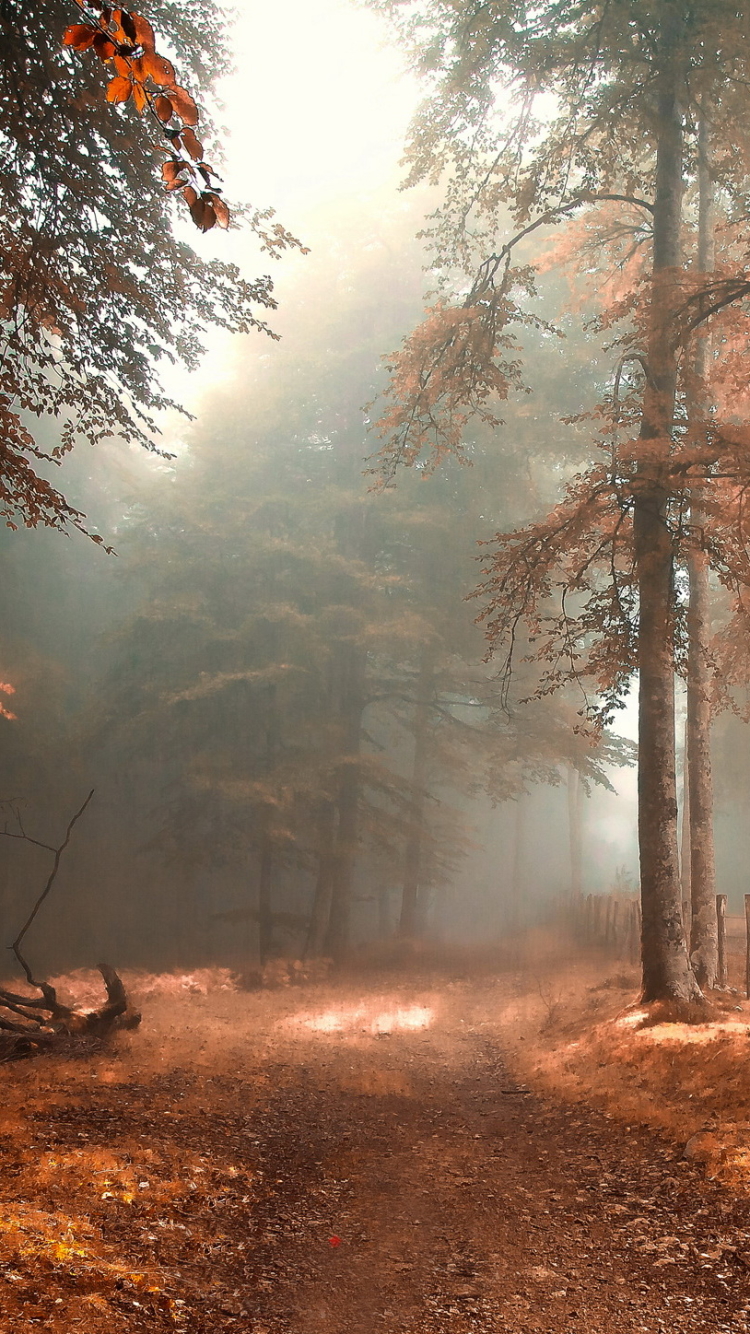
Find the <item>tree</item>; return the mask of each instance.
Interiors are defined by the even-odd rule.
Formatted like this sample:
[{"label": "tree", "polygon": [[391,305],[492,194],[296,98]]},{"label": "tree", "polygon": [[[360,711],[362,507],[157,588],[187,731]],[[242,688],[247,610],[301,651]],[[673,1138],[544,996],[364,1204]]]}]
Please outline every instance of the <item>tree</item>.
[{"label": "tree", "polygon": [[[366,434],[361,405],[376,389],[378,346],[401,331],[418,308],[419,256],[404,238],[405,220],[379,209],[340,230],[330,256],[318,250],[295,300],[294,325],[270,368],[260,356],[243,355],[242,379],[217,392],[168,484],[151,482],[118,535],[121,577],[135,604],[119,629],[102,666],[104,709],[97,748],[107,774],[95,774],[104,805],[117,770],[120,820],[123,800],[150,858],[162,857],[186,935],[195,909],[225,913],[247,934],[242,948],[266,957],[291,939],[310,954],[343,954],[363,925],[367,901],[400,891],[404,934],[424,933],[433,890],[450,880],[466,846],[469,798],[484,793],[501,803],[529,782],[559,781],[559,763],[573,763],[595,781],[598,759],[585,738],[573,736],[558,701],[546,700],[508,719],[489,671],[481,662],[484,644],[465,594],[472,584],[477,526],[488,534],[520,505],[529,485],[525,461],[517,477],[514,457],[475,442],[473,470],[450,466],[425,487],[415,472],[399,491],[368,494],[360,478]],[[543,439],[546,425],[522,419],[517,430]]]},{"label": "tree", "polygon": [[[702,508],[702,486],[697,481],[690,495],[689,527],[696,538],[687,553],[689,600],[687,615],[687,714],[685,735],[687,786],[686,813],[689,832],[690,936],[690,957],[697,980],[702,989],[716,986],[719,974],[714,827],[714,798],[711,749],[711,727],[713,708],[710,611],[709,563],[702,536],[707,521]],[[715,190],[711,176],[709,123],[703,107],[698,121],[698,218],[697,269],[704,282],[710,280],[714,265]],[[695,384],[687,396],[688,412],[698,416],[698,431],[711,410],[704,398],[710,384],[711,367],[710,346],[705,325],[699,328],[694,354]]]},{"label": "tree", "polygon": [[[446,172],[446,203],[434,216],[433,237],[447,283],[456,264],[474,275],[465,299],[443,299],[394,359],[389,407],[383,416],[385,472],[429,449],[436,458],[459,449],[469,415],[499,424],[498,403],[522,383],[516,329],[532,322],[529,299],[537,287],[533,263],[513,264],[531,234],[594,205],[622,205],[622,229],[650,254],[646,279],[624,295],[608,321],[622,321],[610,393],[598,414],[607,453],[571,483],[565,499],[541,524],[499,537],[486,568],[487,627],[492,645],[511,653],[519,622],[528,621],[547,669],[543,689],[586,675],[603,698],[605,715],[620,703],[635,670],[639,679],[639,837],[643,918],[643,999],[700,1000],[682,929],[677,859],[674,718],[675,637],[681,616],[672,572],[688,546],[683,519],[689,490],[702,480],[704,504],[720,519],[706,545],[727,586],[737,589],[744,581],[744,516],[733,526],[722,476],[740,480],[747,474],[738,434],[716,421],[701,421],[699,434],[685,428],[681,354],[700,326],[746,299],[750,288],[743,268],[709,279],[693,272],[683,251],[684,180],[695,174],[700,109],[710,106],[716,152],[715,170],[729,205],[741,217],[747,149],[735,130],[750,62],[750,31],[744,6],[671,0],[663,4],[544,4],[523,15],[515,5],[471,3],[456,9],[425,3],[378,6],[393,12],[432,91],[416,125],[409,151],[412,181]],[[509,215],[515,231],[499,249],[494,237]],[[629,367],[640,367],[624,403],[620,392]],[[542,91],[547,99],[544,118],[534,119],[534,104]],[[498,112],[501,97],[516,108],[504,118]]]},{"label": "tree", "polygon": [[[261,314],[275,307],[270,277],[246,281],[234,265],[202,258],[172,232],[167,198],[155,174],[151,131],[139,115],[104,100],[104,63],[58,44],[72,16],[69,0],[27,4],[6,0],[0,12],[0,195],[3,205],[0,221],[0,513],[9,525],[83,526],[83,518],[49,480],[50,465],[58,465],[78,438],[94,444],[113,435],[153,450],[159,411],[176,405],[164,394],[159,381],[159,363],[179,360],[192,367],[198,363],[207,326],[270,332]],[[204,95],[228,66],[226,19],[210,0],[183,9],[159,0],[149,10],[195,89]],[[244,211],[264,250],[273,255],[297,242],[264,211]],[[49,447],[40,444],[34,418],[59,422],[59,439]],[[124,57],[105,46],[99,50],[109,64]],[[174,128],[175,140],[189,153],[192,142]],[[189,121],[193,119],[188,103],[175,97]]]}]

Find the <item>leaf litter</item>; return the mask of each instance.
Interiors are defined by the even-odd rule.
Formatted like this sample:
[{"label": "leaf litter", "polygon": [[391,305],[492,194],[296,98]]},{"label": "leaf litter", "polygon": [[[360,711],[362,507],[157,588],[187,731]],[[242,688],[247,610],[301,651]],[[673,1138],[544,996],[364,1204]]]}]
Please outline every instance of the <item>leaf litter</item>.
[{"label": "leaf litter", "polygon": [[[524,983],[509,975],[444,975],[323,982],[269,992],[246,993],[220,972],[196,982],[143,979],[144,1027],[89,1059],[54,1057],[6,1068],[0,1127],[3,1190],[0,1214],[0,1329],[98,1334],[177,1330],[198,1334],[582,1334],[745,1331],[750,1307],[750,1222],[747,1205],[663,1132],[539,1089],[513,1053],[522,1035],[516,1004]],[[431,1012],[429,1026],[393,1026],[389,1043],[380,1042],[377,1015]],[[300,1016],[356,1013],[356,1021],[331,1029],[311,1028]]]}]

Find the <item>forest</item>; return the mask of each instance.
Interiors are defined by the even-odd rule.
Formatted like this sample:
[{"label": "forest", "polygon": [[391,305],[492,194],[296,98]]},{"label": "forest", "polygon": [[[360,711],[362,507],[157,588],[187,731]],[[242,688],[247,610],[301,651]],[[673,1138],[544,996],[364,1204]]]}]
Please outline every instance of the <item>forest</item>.
[{"label": "forest", "polygon": [[1,915],[6,953],[0,984],[0,1329],[270,1334],[587,1334],[750,1329],[750,1078],[750,836],[749,223],[750,6],[718,0],[450,0],[279,0],[278,6],[149,0],[142,14],[94,0],[0,5],[0,549]]}]

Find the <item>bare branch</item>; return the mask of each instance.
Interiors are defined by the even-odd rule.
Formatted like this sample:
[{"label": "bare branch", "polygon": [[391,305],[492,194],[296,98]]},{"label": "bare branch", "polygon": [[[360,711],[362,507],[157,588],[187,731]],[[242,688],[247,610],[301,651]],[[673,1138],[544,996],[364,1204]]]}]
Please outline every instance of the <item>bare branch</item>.
[{"label": "bare branch", "polygon": [[[55,854],[53,866],[44,889],[34,905],[28,918],[10,947],[15,955],[26,976],[28,983],[41,989],[46,999],[47,991],[52,992],[52,998],[54,1002],[54,991],[46,984],[37,982],[34,978],[30,968],[20,952],[20,945],[38,913],[41,906],[49,894],[58,872],[62,855],[68,845],[73,828],[86,809],[94,795],[94,789],[92,789],[83,804],[69,822],[63,842],[55,849],[51,849]],[[36,840],[26,840],[32,842]]]}]

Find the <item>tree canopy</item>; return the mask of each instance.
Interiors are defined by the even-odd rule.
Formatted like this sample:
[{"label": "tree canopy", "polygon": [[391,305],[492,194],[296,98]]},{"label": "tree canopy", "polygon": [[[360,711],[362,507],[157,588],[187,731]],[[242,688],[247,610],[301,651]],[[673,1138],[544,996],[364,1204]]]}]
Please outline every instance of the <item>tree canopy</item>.
[{"label": "tree canopy", "polygon": [[[76,439],[95,443],[111,435],[154,449],[160,410],[177,406],[160,386],[160,365],[174,360],[196,367],[208,327],[270,332],[264,315],[275,306],[270,276],[246,280],[234,264],[204,258],[176,234],[151,130],[130,105],[118,107],[105,99],[107,67],[93,55],[60,44],[76,10],[65,0],[44,4],[7,0],[0,11],[0,198],[4,201],[0,221],[0,513],[10,525],[82,526],[83,519],[50,480],[50,463],[58,464]],[[198,95],[206,95],[229,63],[226,16],[209,0],[185,8],[160,0],[149,7],[149,17]],[[242,215],[270,256],[297,242],[263,210],[245,209]],[[58,423],[59,439],[50,448],[39,444],[33,421],[47,417]]]},{"label": "tree canopy", "polygon": [[[528,242],[533,234],[588,212],[590,246],[621,261],[624,241],[639,261],[599,315],[600,327],[611,330],[610,381],[591,422],[592,459],[544,521],[498,537],[486,567],[483,592],[492,647],[512,656],[520,623],[525,621],[546,671],[542,689],[588,678],[607,710],[621,701],[636,670],[639,678],[640,830],[645,996],[696,996],[682,929],[677,868],[674,738],[674,670],[681,660],[684,607],[674,573],[695,546],[704,547],[743,617],[747,535],[742,502],[747,481],[746,432],[734,421],[695,407],[710,398],[697,390],[693,343],[708,320],[729,362],[737,320],[744,321],[748,284],[743,255],[748,140],[737,130],[750,67],[750,32],[746,5],[670,3],[379,5],[392,13],[430,90],[408,146],[412,182],[431,177],[445,181],[446,197],[431,223],[441,293],[427,320],[393,357],[390,401],[382,420],[385,474],[430,450],[434,459],[462,450],[465,428],[472,415],[499,425],[504,398],[525,384],[518,334],[538,318],[532,303],[539,282]],[[724,266],[706,275],[692,249],[702,119],[711,125],[711,171],[721,195],[728,238]],[[691,524],[689,511],[699,485],[704,522]]]}]

